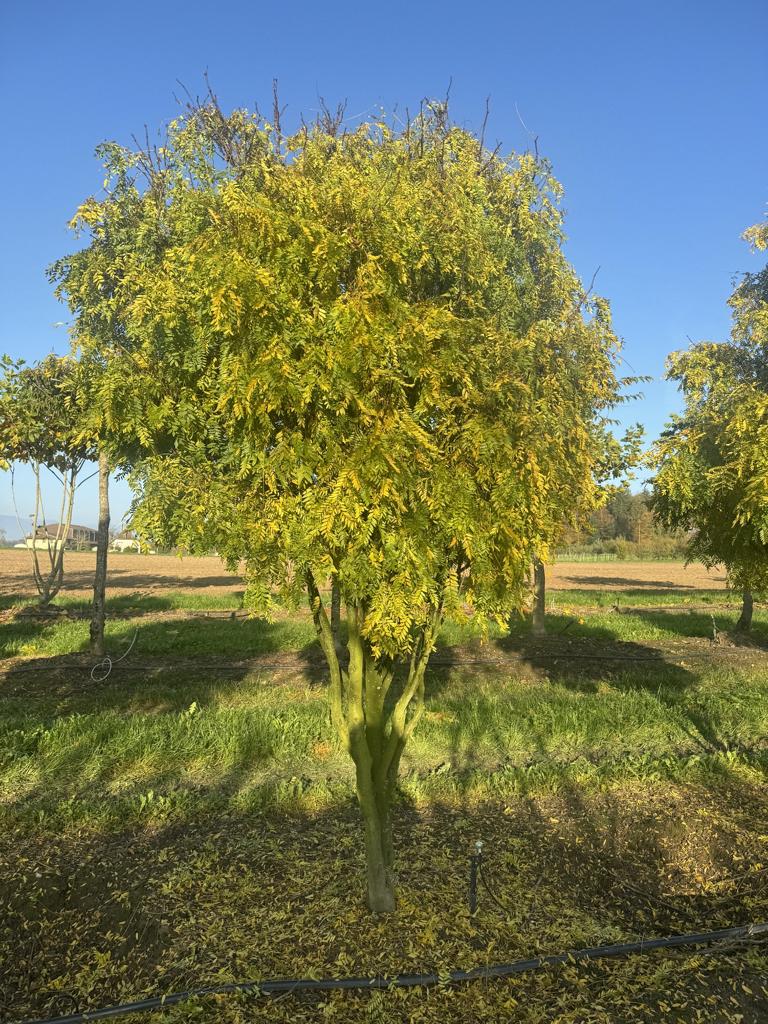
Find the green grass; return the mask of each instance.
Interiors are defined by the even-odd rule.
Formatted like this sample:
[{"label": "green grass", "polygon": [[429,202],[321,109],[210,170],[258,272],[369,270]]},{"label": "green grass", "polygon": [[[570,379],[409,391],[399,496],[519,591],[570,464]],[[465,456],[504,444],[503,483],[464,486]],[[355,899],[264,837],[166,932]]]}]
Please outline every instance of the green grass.
[{"label": "green grass", "polygon": [[[163,655],[185,657],[250,657],[288,650],[300,650],[315,642],[314,628],[309,618],[297,617],[270,623],[257,619],[220,620],[216,619],[162,619],[140,618],[108,622],[105,630],[108,649],[114,658],[127,649],[135,634],[134,657]],[[89,623],[84,620],[65,620],[46,623],[23,621],[0,624],[0,657],[23,656],[47,657],[73,654],[88,650]]]},{"label": "green grass", "polygon": [[[314,629],[307,613],[298,612],[269,623],[261,619],[143,618],[114,620],[106,625],[108,646],[113,656],[119,656],[137,635],[132,657],[157,656],[242,658],[262,656],[282,651],[298,651],[316,655]],[[583,616],[577,603],[571,602],[547,618],[549,634],[552,638],[584,639],[652,644],[713,637],[713,620],[719,633],[732,629],[738,614],[736,609],[693,610],[673,612],[647,607],[625,612],[601,609]],[[0,657],[25,656],[46,657],[67,655],[88,651],[88,622],[84,620],[66,620],[43,622],[16,619],[0,623]],[[463,624],[445,623],[441,635],[441,645],[448,646],[482,642],[482,630],[471,620]],[[755,640],[768,641],[768,608],[755,611],[753,630]],[[511,618],[509,634],[512,641],[521,642],[529,636],[528,619],[516,615]],[[503,630],[493,625],[488,634],[488,644],[503,643]]]},{"label": "green grass", "polygon": [[[88,671],[12,662],[0,678],[0,990],[14,1020],[92,1008],[149,994],[244,977],[356,974],[470,967],[586,945],[767,918],[761,870],[768,861],[768,671],[759,661],[664,662],[664,644],[710,636],[710,614],[645,607],[623,615],[606,606],[581,617],[571,591],[568,610],[547,620],[557,643],[631,641],[660,659],[656,664],[553,662],[528,661],[435,667],[428,675],[426,712],[404,756],[396,810],[400,907],[390,920],[372,921],[360,903],[361,837],[351,763],[330,731],[322,672],[304,673],[303,662],[317,653],[311,622],[300,613],[276,621],[137,617],[108,623],[108,648],[115,658],[137,637],[129,658],[136,669],[93,682]],[[758,951],[737,951],[729,959],[676,956],[550,971],[494,985],[426,993],[340,994],[316,1000],[201,1001],[169,1011],[168,1020],[237,1023],[253,1020],[421,1021],[628,1022],[761,1019],[768,993],[750,1018],[766,963]],[[0,651],[46,659],[87,650],[88,622],[0,622]],[[483,643],[474,623],[446,625],[441,641],[490,663],[511,647],[525,654],[528,624],[515,620],[509,637],[494,629]],[[504,911],[482,889],[480,911],[473,919],[465,909],[467,852],[481,836]],[[236,665],[237,659],[288,653],[282,667]],[[755,640],[768,635],[768,617],[756,613]],[[733,624],[734,612],[716,610],[719,629]],[[732,875],[739,881],[723,888],[717,879]]]},{"label": "green grass", "polygon": [[[116,672],[105,683],[92,683],[86,668],[74,686],[63,690],[56,677],[11,672],[0,692],[0,813],[10,821],[46,819],[112,828],[158,816],[187,818],[216,807],[324,806],[352,797],[350,767],[329,730],[322,689],[303,682],[302,661],[318,655],[309,617],[296,613],[271,623],[260,620],[138,618],[108,622],[107,643],[113,659],[128,650],[133,672]],[[548,628],[554,641],[627,642],[661,658],[661,665],[581,671],[566,658],[533,676],[529,667],[436,668],[430,675],[427,711],[403,761],[403,793],[415,801],[558,789],[563,784],[602,785],[618,779],[661,776],[681,779],[736,766],[749,776],[763,772],[763,746],[768,730],[768,672],[745,664],[698,669],[663,662],[664,643],[711,636],[712,618],[707,612],[658,610],[649,605],[625,614],[603,609],[588,615],[549,615]],[[65,620],[46,623],[19,619],[0,623],[0,652],[45,658],[87,652],[88,622]],[[525,651],[529,623],[514,618],[507,636],[496,626],[484,640],[474,622],[445,624],[441,647],[468,645],[482,661],[498,660],[509,646]],[[221,673],[215,663],[288,652],[301,655],[274,679],[267,664],[259,673],[235,667]],[[754,639],[768,637],[768,612],[756,612]],[[719,609],[714,618],[720,631],[732,626],[733,614]],[[164,659],[150,674],[135,669],[144,657]],[[196,657],[213,664],[205,673],[193,670]],[[192,668],[173,669],[175,656]],[[32,698],[26,680],[36,680]]]},{"label": "green grass", "polygon": [[702,604],[740,608],[741,602],[739,595],[725,589],[692,589],[688,590],[648,587],[602,591],[595,589],[548,590],[546,602],[547,610],[554,612],[569,608],[599,608],[677,605],[681,606]]},{"label": "green grass", "polygon": [[[137,592],[108,596],[106,600],[107,613],[124,614],[134,612],[156,612],[178,610],[242,610],[244,591],[226,591],[222,593],[195,592],[194,590],[166,591],[158,592]],[[91,598],[80,598],[61,593],[56,598],[53,603],[55,607],[84,613],[91,612]],[[32,596],[22,597],[5,595],[0,598],[0,609],[34,607],[37,600]]]},{"label": "green grass", "polygon": [[[577,606],[569,606],[569,614],[548,614],[547,619],[548,633],[552,638],[562,637],[638,643],[666,643],[689,639],[713,638],[713,620],[718,633],[726,633],[733,629],[738,616],[737,610],[716,609],[711,612],[695,610],[675,612],[657,609],[651,606],[626,612],[603,611],[581,616]],[[753,620],[752,639],[763,642],[768,638],[768,609],[761,609],[755,612]],[[528,635],[529,628],[527,620],[513,618],[510,631],[512,636],[520,639]]]},{"label": "green grass", "polygon": [[[322,806],[352,797],[350,766],[330,731],[322,686],[308,686],[294,671],[279,682],[245,671],[213,679],[165,670],[150,678],[115,674],[103,685],[83,681],[70,690],[38,683],[34,698],[21,677],[17,693],[7,682],[0,727],[0,803],[9,822],[50,817],[56,821],[114,827],[156,815],[182,817],[220,806]],[[551,673],[548,679],[444,669],[430,673],[426,717],[409,746],[403,765],[405,794],[418,801],[457,793],[483,795],[557,789],[567,781],[603,783],[624,778],[660,775],[676,779],[720,769],[722,757],[732,757],[747,774],[764,771],[762,746],[768,733],[768,673],[760,669],[713,668],[702,673],[672,665],[651,675],[640,669],[612,673],[599,680]]]}]

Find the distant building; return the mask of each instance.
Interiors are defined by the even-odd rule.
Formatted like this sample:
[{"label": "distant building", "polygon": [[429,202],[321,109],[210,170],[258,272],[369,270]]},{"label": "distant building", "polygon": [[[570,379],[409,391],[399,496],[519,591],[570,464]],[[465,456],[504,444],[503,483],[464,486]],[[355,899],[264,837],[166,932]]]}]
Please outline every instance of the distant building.
[{"label": "distant building", "polygon": [[97,541],[97,531],[85,526],[73,524],[65,531],[63,526],[59,524],[47,524],[37,528],[34,538],[30,535],[25,540],[25,547],[45,548],[62,544],[66,549],[75,550],[86,550],[92,547]]},{"label": "distant building", "polygon": [[130,551],[147,554],[156,554],[155,548],[147,545],[142,546],[141,542],[136,533],[131,530],[125,530],[114,537],[111,547],[113,551],[125,552]]},{"label": "distant building", "polygon": [[123,551],[140,551],[140,542],[134,531],[126,530],[120,533],[113,539],[112,546],[112,550]]}]

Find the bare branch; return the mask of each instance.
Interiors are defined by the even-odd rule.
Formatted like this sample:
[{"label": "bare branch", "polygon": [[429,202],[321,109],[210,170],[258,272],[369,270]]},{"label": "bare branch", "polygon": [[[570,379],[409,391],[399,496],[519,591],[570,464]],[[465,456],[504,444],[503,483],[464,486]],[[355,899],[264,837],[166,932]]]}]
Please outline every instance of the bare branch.
[{"label": "bare branch", "polygon": [[518,118],[525,131],[533,141],[534,149],[534,153],[537,160],[539,159],[538,140],[538,135],[534,134],[528,127],[523,118],[518,108],[517,102],[514,103],[515,109]]},{"label": "bare branch", "polygon": [[485,111],[481,126],[480,136],[478,142],[478,160],[482,160],[482,156],[485,144],[485,136],[490,110],[490,98],[488,95],[485,102]]}]

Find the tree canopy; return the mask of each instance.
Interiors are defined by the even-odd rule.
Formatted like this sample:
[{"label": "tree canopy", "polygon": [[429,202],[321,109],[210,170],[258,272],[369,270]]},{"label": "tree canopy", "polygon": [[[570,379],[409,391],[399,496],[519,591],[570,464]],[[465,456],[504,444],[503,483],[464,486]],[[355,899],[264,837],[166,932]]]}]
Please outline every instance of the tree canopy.
[{"label": "tree canopy", "polygon": [[[525,600],[527,568],[558,537],[563,523],[589,511],[598,499],[597,468],[606,457],[605,412],[619,396],[614,361],[618,348],[607,302],[586,290],[564,256],[560,187],[546,162],[529,153],[502,157],[450,121],[444,104],[433,104],[400,128],[381,119],[344,132],[338,117],[326,116],[286,137],[279,126],[242,110],[226,117],[213,100],[171,123],[164,146],[143,152],[103,146],[108,196],[84,202],[74,222],[91,234],[88,246],[53,267],[60,294],[71,304],[80,352],[103,361],[95,392],[102,435],[139,461],[133,478],[140,494],[134,522],[160,540],[219,551],[233,566],[245,559],[250,607],[268,614],[273,601],[307,593],[330,671],[332,719],[355,762],[368,842],[369,899],[374,910],[391,908],[391,841],[387,839],[389,806],[403,747],[421,713],[426,663],[445,615],[504,619]],[[323,585],[335,580],[347,609],[348,660],[339,659],[329,634]],[[371,873],[377,842],[383,865]]]},{"label": "tree canopy", "polygon": [[75,394],[77,367],[73,359],[51,354],[33,366],[4,357],[0,363],[3,373],[0,379],[0,456],[7,462],[37,463],[63,473],[67,472],[73,463],[88,458],[89,448],[79,440],[80,418],[74,398]]},{"label": "tree canopy", "polygon": [[[78,475],[87,459],[92,456],[92,448],[82,437],[81,413],[76,400],[79,366],[73,358],[50,355],[33,366],[2,358],[3,375],[0,379],[0,468],[12,469],[14,463],[27,463],[35,476],[35,503],[31,527],[33,542],[30,548],[34,580],[42,603],[46,604],[57,594],[62,582],[64,545],[71,520]],[[44,541],[48,552],[48,567],[44,571],[37,553],[36,542],[39,523],[46,527],[46,517],[43,504],[40,476],[43,467],[48,469],[61,483],[61,500],[55,537],[49,536],[46,528]]]},{"label": "tree canopy", "polygon": [[[746,591],[765,590],[768,583],[768,267],[757,273],[745,274],[729,300],[734,320],[729,342],[701,342],[686,351],[675,353],[668,360],[668,378],[678,381],[686,403],[683,413],[674,417],[655,449],[654,511],[666,526],[692,531],[688,545],[688,556],[707,565],[725,564],[732,584]],[[744,235],[759,249],[768,246],[768,225],[751,227]]]}]

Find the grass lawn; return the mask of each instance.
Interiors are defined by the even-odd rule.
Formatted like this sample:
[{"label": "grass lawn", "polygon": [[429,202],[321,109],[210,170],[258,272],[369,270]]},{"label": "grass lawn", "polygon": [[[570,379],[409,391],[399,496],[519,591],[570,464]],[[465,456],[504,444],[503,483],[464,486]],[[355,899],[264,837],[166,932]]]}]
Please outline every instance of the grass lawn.
[{"label": "grass lawn", "polygon": [[[0,625],[0,816],[0,1009],[6,1018],[46,1017],[194,986],[251,978],[445,971],[564,951],[569,948],[768,920],[768,694],[768,615],[756,612],[754,645],[733,658],[714,657],[711,614],[662,596],[610,594],[605,604],[571,590],[548,622],[558,657],[543,660],[527,642],[525,622],[482,642],[471,625],[447,627],[428,683],[427,710],[404,759],[396,817],[400,901],[396,916],[375,921],[362,906],[362,844],[350,763],[330,732],[310,622],[300,613],[274,622],[144,615],[109,623],[108,646],[116,657],[136,638],[126,661],[99,683],[90,678],[86,621],[40,622],[7,613]],[[506,981],[383,993],[337,993],[308,997],[206,999],[162,1012],[172,1021],[512,1021],[524,1024],[615,1024],[657,1021],[758,1022],[768,1020],[765,945],[664,953],[548,969]],[[488,883],[475,918],[467,910],[468,854],[477,838],[485,840]],[[619,644],[657,657],[653,663],[569,658],[568,652],[606,650]],[[171,589],[148,613],[187,609]],[[718,631],[733,625],[735,609],[713,610]],[[687,645],[699,659],[669,655],[675,645]],[[60,666],[82,657],[83,668]]]},{"label": "grass lawn", "polygon": [[612,608],[625,609],[640,606],[656,607],[677,606],[682,607],[703,605],[718,608],[728,607],[738,611],[742,605],[739,595],[727,590],[701,589],[675,590],[655,588],[635,588],[630,587],[617,591],[602,591],[591,589],[550,590],[547,595],[547,610],[553,614],[569,608],[597,609]]}]

